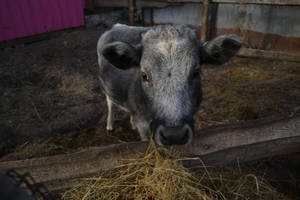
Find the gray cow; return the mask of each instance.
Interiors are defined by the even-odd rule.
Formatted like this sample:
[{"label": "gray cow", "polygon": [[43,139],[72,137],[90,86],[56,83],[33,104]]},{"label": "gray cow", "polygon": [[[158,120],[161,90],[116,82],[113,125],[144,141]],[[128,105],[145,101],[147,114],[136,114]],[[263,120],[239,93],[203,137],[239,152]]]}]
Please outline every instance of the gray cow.
[{"label": "gray cow", "polygon": [[112,29],[104,33],[100,38],[98,42],[97,49],[100,72],[99,78],[104,92],[106,96],[108,108],[107,130],[113,130],[113,120],[114,106],[117,106],[130,113],[132,128],[138,130],[142,141],[148,141],[152,134],[156,143],[160,145],[168,145],[185,144],[191,142],[194,134],[194,127],[193,116],[197,111],[202,98],[201,81],[201,64],[207,64],[220,65],[225,63],[235,55],[241,47],[242,43],[240,39],[233,35],[222,35],[217,37],[211,41],[203,43],[198,40],[195,31],[183,25],[170,25],[150,27],[133,27],[125,25],[115,24]]}]

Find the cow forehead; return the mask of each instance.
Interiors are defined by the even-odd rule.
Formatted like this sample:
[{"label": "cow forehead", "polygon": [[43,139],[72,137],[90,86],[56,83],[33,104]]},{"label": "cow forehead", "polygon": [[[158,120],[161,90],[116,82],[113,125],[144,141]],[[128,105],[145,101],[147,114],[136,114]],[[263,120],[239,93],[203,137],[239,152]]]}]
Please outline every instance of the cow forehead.
[{"label": "cow forehead", "polygon": [[184,39],[173,39],[175,40],[171,40],[165,41],[166,40],[161,40],[153,44],[154,48],[163,56],[168,57],[176,54],[177,53],[182,53],[183,51],[187,51],[191,49],[194,46],[188,40]]},{"label": "cow forehead", "polygon": [[197,38],[196,32],[185,26],[179,25],[174,25],[176,26],[170,25],[166,25],[168,26],[159,26],[153,29],[151,29],[144,34],[143,34],[142,38],[142,42],[145,43],[146,43],[154,39],[157,39],[161,41],[173,41],[180,38],[190,39],[193,40]]},{"label": "cow forehead", "polygon": [[142,40],[143,50],[141,64],[142,69],[146,71],[152,71],[154,76],[159,73],[161,75],[171,72],[176,73],[188,74],[191,68],[196,65],[198,61],[197,50],[197,37],[194,31],[189,28],[185,26],[174,26],[169,25],[165,26],[160,26],[145,33]]},{"label": "cow forehead", "polygon": [[191,41],[184,39],[175,39],[167,41],[165,40],[154,41],[144,48],[144,50],[141,64],[143,69],[147,68],[152,70],[164,71],[166,70],[175,72],[177,71],[181,73],[187,73],[191,68],[197,64],[197,50],[195,46]]}]

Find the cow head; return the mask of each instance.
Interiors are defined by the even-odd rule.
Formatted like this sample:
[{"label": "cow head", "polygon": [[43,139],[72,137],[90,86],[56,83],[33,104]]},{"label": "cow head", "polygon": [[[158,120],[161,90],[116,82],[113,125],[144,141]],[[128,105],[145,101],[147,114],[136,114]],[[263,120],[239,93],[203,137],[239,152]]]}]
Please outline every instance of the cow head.
[{"label": "cow head", "polygon": [[197,111],[202,98],[201,81],[201,65],[205,64],[220,65],[225,63],[233,57],[238,52],[241,47],[242,43],[240,39],[233,35],[221,35],[210,41],[204,43],[199,41],[194,31],[185,26],[158,26],[143,34],[141,44],[135,46],[122,42],[114,42],[109,44],[104,48],[103,53],[104,57],[113,65],[118,68],[125,70],[132,67],[138,67],[139,79],[138,81],[141,86],[144,95],[147,100],[146,103],[152,116],[152,125],[153,137],[156,143],[162,145],[185,144],[191,142],[194,134],[194,127],[193,116]]}]

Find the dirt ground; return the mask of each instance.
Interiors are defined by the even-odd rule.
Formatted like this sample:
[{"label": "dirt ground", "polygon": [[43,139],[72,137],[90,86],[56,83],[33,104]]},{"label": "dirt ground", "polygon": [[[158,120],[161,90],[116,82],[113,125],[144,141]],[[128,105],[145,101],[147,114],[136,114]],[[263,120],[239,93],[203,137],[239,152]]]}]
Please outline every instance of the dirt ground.
[{"label": "dirt ground", "polygon": [[[138,134],[130,128],[128,114],[120,111],[116,113],[117,127],[112,133],[107,133],[105,126],[107,111],[105,98],[101,91],[97,77],[97,65],[96,44],[99,37],[107,28],[99,25],[99,27],[86,29],[82,28],[64,31],[57,37],[29,44],[21,45],[0,50],[0,160],[13,160],[74,152],[87,147],[104,145],[139,140]],[[245,120],[250,120],[290,112],[296,107],[300,106],[300,63],[281,61],[275,61],[245,58],[237,57],[224,66],[217,67],[209,66],[203,66],[202,78],[204,96],[199,112],[195,118],[197,129],[213,125],[223,124]],[[299,182],[295,186],[300,190]],[[299,162],[294,166],[300,166]]]}]

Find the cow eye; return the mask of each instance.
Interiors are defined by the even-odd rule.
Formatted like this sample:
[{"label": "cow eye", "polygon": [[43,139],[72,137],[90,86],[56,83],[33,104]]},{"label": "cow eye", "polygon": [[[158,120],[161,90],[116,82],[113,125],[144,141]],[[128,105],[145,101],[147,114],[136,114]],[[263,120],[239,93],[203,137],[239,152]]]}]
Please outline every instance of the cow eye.
[{"label": "cow eye", "polygon": [[142,72],[141,75],[142,80],[145,81],[149,81],[148,77],[146,73]]}]

